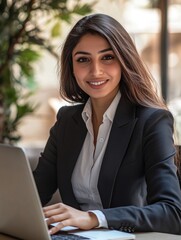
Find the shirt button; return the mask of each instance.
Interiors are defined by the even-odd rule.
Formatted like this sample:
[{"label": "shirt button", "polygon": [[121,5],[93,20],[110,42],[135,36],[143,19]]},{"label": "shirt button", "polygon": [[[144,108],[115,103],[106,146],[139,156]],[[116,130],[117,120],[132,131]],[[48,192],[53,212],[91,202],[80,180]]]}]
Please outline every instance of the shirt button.
[{"label": "shirt button", "polygon": [[100,142],[103,142],[104,140],[104,138],[100,138]]}]

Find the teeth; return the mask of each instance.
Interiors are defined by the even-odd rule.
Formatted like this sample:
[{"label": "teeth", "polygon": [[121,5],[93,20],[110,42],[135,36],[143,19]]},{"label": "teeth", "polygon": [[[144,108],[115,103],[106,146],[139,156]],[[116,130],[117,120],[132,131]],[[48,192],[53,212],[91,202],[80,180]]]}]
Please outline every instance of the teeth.
[{"label": "teeth", "polygon": [[95,86],[100,85],[106,82],[107,81],[101,81],[99,82],[90,82],[91,85],[97,85]]}]

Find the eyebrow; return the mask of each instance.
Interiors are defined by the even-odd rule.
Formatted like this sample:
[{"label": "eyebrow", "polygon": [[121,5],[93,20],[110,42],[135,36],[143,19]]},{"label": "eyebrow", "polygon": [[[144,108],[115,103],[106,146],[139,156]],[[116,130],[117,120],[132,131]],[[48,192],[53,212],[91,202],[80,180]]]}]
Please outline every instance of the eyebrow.
[{"label": "eyebrow", "polygon": [[[78,54],[91,55],[89,52],[83,51],[77,51],[74,55],[74,56]],[[112,48],[109,48],[105,49],[98,51],[98,53],[103,53],[109,51],[113,51]]]}]

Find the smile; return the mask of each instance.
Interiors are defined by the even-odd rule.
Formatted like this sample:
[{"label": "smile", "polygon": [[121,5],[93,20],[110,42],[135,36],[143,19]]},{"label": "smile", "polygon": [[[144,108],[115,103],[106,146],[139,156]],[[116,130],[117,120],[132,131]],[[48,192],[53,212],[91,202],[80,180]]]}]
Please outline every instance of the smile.
[{"label": "smile", "polygon": [[106,80],[102,81],[96,82],[89,82],[90,85],[93,85],[98,86],[105,83],[106,82],[108,81]]}]

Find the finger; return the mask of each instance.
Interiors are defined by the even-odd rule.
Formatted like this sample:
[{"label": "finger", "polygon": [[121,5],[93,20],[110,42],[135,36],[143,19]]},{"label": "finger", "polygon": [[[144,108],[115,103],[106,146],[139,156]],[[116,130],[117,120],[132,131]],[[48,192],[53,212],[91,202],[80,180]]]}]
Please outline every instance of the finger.
[{"label": "finger", "polygon": [[51,205],[44,207],[43,208],[44,213],[45,212],[50,210],[57,209],[63,207],[63,204],[62,203],[58,203],[56,204]]},{"label": "finger", "polygon": [[51,216],[51,217],[46,219],[46,221],[47,225],[51,225],[53,223],[61,222],[68,218],[66,214],[59,214],[61,215],[57,215]]},{"label": "finger", "polygon": [[62,222],[59,223],[55,226],[51,227],[51,229],[49,229],[49,234],[51,235],[56,233],[61,230],[64,226]]},{"label": "finger", "polygon": [[54,210],[50,210],[45,212],[44,213],[45,218],[50,218],[51,216],[60,215],[58,214],[63,214],[64,213],[63,209],[52,209]]},{"label": "finger", "polygon": [[57,204],[56,204],[43,208],[43,210],[45,217],[49,218],[50,217],[54,215],[60,214],[65,212],[67,208],[66,208],[64,204],[59,203]]}]

